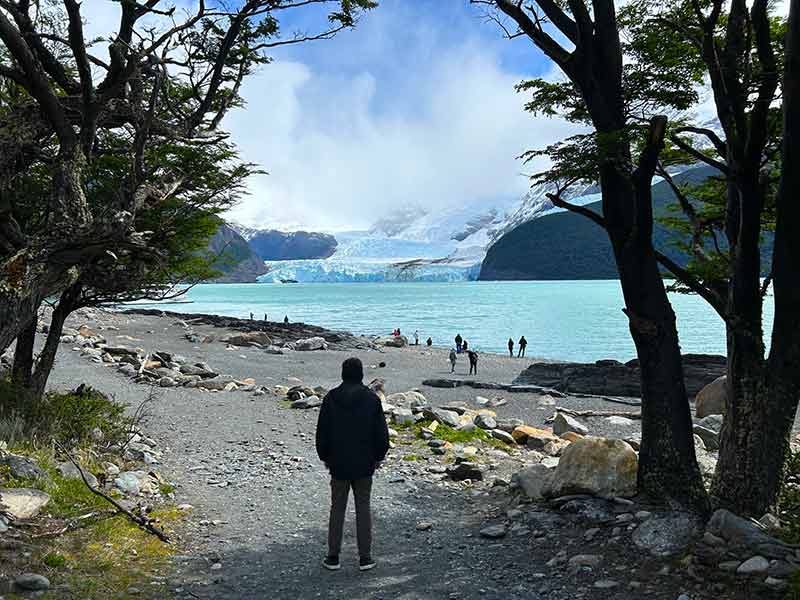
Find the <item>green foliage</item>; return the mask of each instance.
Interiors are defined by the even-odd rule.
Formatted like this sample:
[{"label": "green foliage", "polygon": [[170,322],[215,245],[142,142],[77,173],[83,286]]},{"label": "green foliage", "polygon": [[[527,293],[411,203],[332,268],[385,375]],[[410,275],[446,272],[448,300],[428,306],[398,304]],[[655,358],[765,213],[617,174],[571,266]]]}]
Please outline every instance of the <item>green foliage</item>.
[{"label": "green foliage", "polygon": [[83,388],[80,392],[74,391],[65,393],[49,392],[38,401],[28,391],[6,380],[1,380],[0,385],[0,423],[14,423],[16,430],[15,437],[9,437],[6,441],[15,442],[27,440],[33,443],[40,442],[47,443],[53,438],[71,446],[88,444],[91,440],[91,433],[96,428],[102,429],[105,439],[112,441],[121,441],[130,425],[129,419],[125,415],[125,407],[90,387]]}]

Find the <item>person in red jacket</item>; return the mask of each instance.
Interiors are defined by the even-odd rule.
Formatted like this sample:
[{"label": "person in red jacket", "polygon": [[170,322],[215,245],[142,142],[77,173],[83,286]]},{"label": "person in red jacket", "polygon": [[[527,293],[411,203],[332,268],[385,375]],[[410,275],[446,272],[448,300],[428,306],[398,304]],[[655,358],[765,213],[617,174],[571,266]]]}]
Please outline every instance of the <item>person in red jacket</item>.
[{"label": "person in red jacket", "polygon": [[370,502],[373,475],[379,464],[384,460],[389,448],[389,434],[380,399],[374,392],[363,384],[363,366],[359,358],[348,358],[342,365],[342,384],[328,393],[323,400],[316,429],[316,447],[319,458],[324,462],[331,474],[331,504],[328,537],[328,553],[322,564],[325,568],[337,571],[340,567],[339,557],[342,541],[342,534],[349,492],[352,487],[356,511],[357,544],[360,557],[360,571],[372,569],[376,564],[371,555],[372,529]]}]

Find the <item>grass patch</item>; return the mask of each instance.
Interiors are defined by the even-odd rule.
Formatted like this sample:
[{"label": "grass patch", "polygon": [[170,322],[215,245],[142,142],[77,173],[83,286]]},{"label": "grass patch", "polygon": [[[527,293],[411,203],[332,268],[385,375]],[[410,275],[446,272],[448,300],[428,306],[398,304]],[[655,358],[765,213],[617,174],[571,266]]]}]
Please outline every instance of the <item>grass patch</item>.
[{"label": "grass patch", "polygon": [[[98,514],[78,522],[78,527],[58,536],[26,539],[27,555],[12,550],[7,557],[0,548],[0,563],[7,563],[14,572],[40,572],[51,580],[54,589],[39,597],[47,600],[65,598],[65,589],[69,590],[69,597],[89,600],[146,599],[161,599],[170,596],[164,582],[171,573],[172,565],[170,558],[177,548],[163,543],[157,537],[145,532],[123,515],[113,513],[113,507],[103,499],[92,493],[80,479],[64,478],[56,468],[57,462],[53,456],[41,450],[19,452],[34,457],[48,476],[34,480],[9,478],[5,485],[16,487],[30,487],[47,492],[52,498],[37,521],[39,531],[58,531],[73,518],[93,513]],[[167,533],[184,514],[175,507],[164,506],[150,514]],[[137,588],[139,593],[129,595],[128,588]],[[162,483],[162,492],[172,486]]]},{"label": "grass patch", "polygon": [[[491,435],[484,430],[477,427],[471,430],[461,430],[445,425],[440,422],[432,437],[453,443],[459,443],[464,444],[476,441],[482,441],[494,445],[496,441],[502,448],[505,444],[491,437]],[[403,431],[412,433],[415,438],[423,439],[422,430],[430,425],[432,420],[426,419],[413,424],[395,425],[392,427],[399,432]]]},{"label": "grass patch", "polygon": [[415,454],[410,454],[408,455],[404,455],[402,458],[403,461],[413,462],[417,461],[422,460],[420,456]]}]

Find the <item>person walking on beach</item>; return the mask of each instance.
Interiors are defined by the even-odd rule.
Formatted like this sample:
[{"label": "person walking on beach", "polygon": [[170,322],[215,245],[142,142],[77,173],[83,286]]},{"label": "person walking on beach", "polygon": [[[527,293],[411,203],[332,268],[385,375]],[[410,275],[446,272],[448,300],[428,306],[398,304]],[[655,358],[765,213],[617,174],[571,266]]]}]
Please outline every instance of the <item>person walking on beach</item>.
[{"label": "person walking on beach", "polygon": [[519,346],[518,357],[524,357],[527,344],[527,341],[523,334],[518,343]]},{"label": "person walking on beach", "polygon": [[289,324],[289,321],[288,316],[287,314],[284,318],[284,324],[287,325]]},{"label": "person walking on beach", "polygon": [[377,566],[371,554],[372,534],[372,523],[370,503],[372,480],[375,470],[384,459],[389,449],[389,435],[380,399],[375,393],[363,384],[363,364],[358,358],[349,358],[342,363],[342,384],[325,395],[319,415],[316,432],[316,447],[319,458],[324,462],[331,475],[331,504],[328,535],[328,553],[322,564],[326,569],[336,570],[340,569],[339,555],[341,550],[343,530],[349,492],[352,487],[356,512],[357,545],[360,558],[359,570],[365,571]]},{"label": "person walking on beach", "polygon": [[462,343],[462,352],[466,353],[468,350],[468,343],[466,339],[464,339]]},{"label": "person walking on beach", "polygon": [[511,357],[513,358],[514,354],[513,355],[514,347],[514,342],[512,338],[509,338],[508,343],[508,348],[510,356]]},{"label": "person walking on beach", "polygon": [[449,359],[451,366],[451,373],[455,373],[455,367],[457,359],[457,354],[455,349],[451,349],[449,355]]},{"label": "person walking on beach", "polygon": [[414,334],[415,346],[419,346],[419,334],[418,330],[415,330]]},{"label": "person walking on beach", "polygon": [[426,342],[427,347],[431,348],[433,341],[431,337],[429,337]]},{"label": "person walking on beach", "polygon": [[469,374],[472,375],[477,375],[478,352],[472,350],[468,350],[468,355],[470,367]]},{"label": "person walking on beach", "polygon": [[461,353],[462,349],[462,336],[458,333],[455,338],[456,350],[457,353]]}]

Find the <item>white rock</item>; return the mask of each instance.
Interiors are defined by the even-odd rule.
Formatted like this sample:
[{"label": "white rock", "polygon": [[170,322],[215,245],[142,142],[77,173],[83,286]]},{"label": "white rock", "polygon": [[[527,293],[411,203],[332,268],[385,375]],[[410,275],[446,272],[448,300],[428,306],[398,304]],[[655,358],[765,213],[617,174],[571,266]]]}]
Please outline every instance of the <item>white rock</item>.
[{"label": "white rock", "polygon": [[50,501],[50,495],[39,490],[27,488],[0,488],[0,504],[4,505],[6,512],[14,519],[29,519],[36,516]]},{"label": "white rock", "polygon": [[767,573],[770,565],[768,560],[761,556],[754,556],[739,565],[736,571],[737,574],[746,576],[753,575],[762,575]]}]

